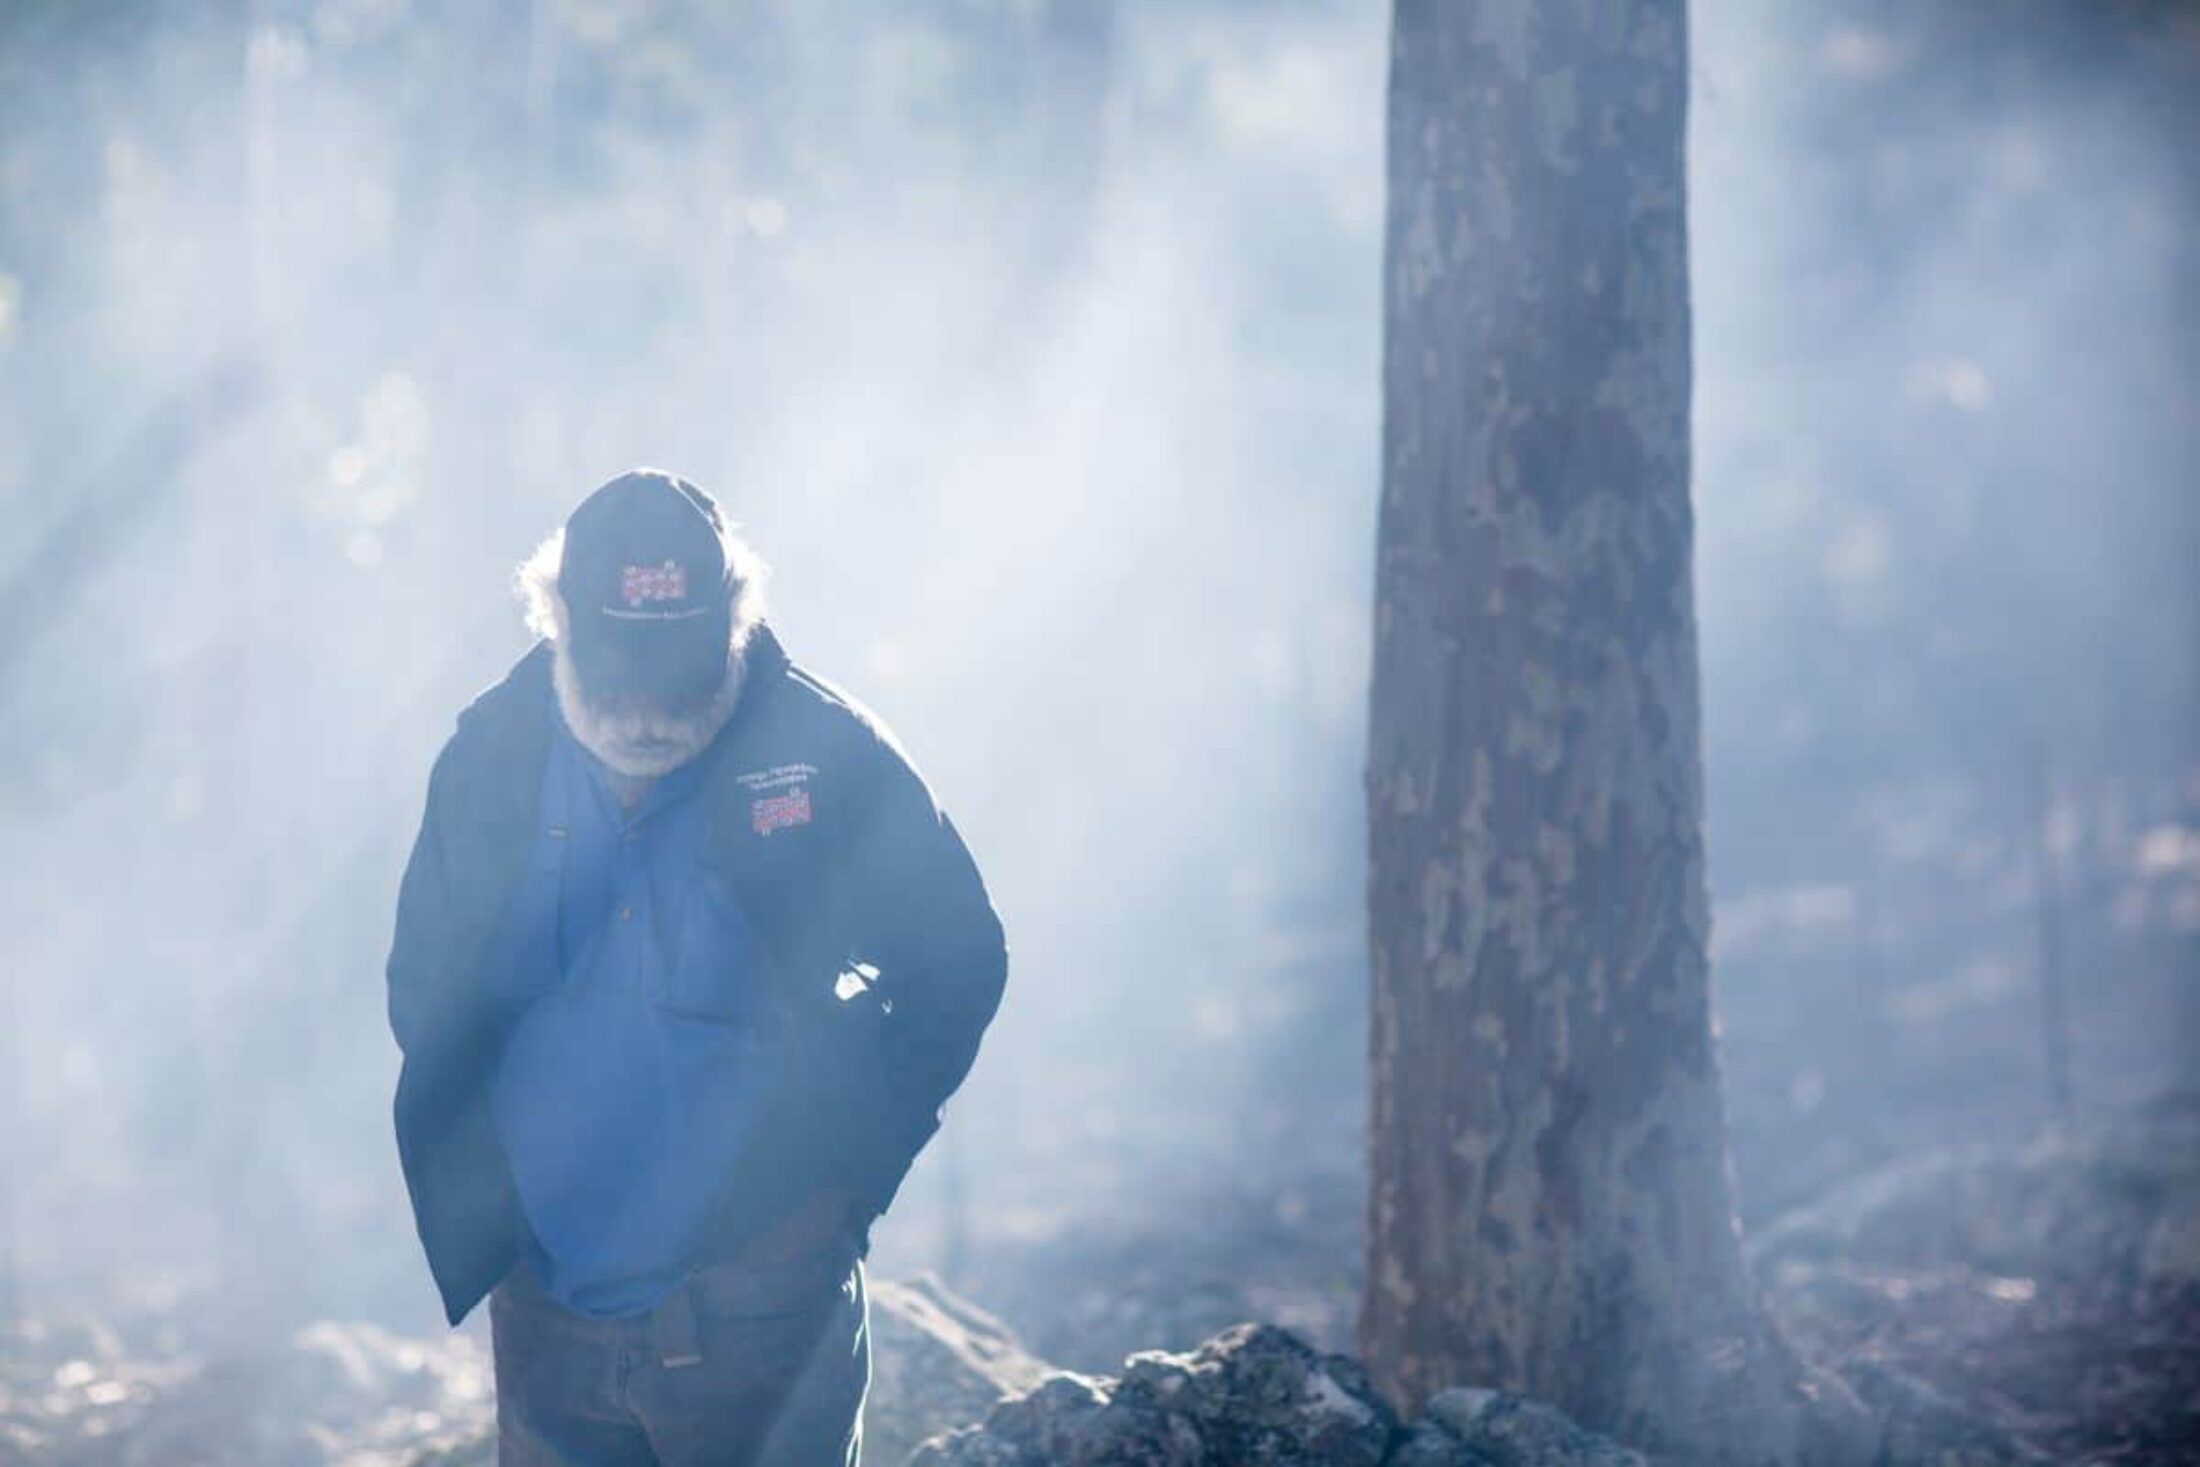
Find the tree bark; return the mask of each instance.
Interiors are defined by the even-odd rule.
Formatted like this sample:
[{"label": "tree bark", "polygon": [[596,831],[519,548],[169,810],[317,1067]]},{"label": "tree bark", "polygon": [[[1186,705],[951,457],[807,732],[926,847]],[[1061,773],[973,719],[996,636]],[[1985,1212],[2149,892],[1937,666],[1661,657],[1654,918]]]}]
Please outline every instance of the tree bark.
[{"label": "tree bark", "polygon": [[1640,1446],[1692,1461],[1785,1462],[1801,1457],[1810,1391],[1752,1299],[1739,1258],[1710,1010],[1689,472],[1690,355],[1683,168],[1686,57],[1685,0],[1492,1],[1398,0],[1394,18],[1388,150],[1384,452],[1369,769],[1373,1106],[1365,1350],[1379,1384],[1409,1411],[1439,1387],[1469,1384],[1522,1390]]}]

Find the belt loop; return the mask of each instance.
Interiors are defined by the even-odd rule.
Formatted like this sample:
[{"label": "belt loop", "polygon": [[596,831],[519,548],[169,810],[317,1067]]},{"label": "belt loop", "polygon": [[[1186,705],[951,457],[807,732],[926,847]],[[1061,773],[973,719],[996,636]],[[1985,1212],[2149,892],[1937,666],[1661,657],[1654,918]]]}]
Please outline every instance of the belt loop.
[{"label": "belt loop", "polygon": [[704,1357],[700,1340],[695,1307],[695,1289],[692,1271],[683,1275],[672,1291],[652,1312],[652,1344],[662,1366],[668,1369],[684,1368],[702,1363]]}]

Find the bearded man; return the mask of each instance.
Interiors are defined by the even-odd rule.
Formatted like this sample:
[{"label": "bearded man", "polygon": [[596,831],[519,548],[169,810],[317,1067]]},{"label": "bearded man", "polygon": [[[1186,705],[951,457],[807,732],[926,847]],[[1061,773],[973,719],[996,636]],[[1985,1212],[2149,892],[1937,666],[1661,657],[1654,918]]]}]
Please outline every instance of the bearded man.
[{"label": "bearded man", "polygon": [[869,1366],[863,1267],[869,1235],[971,1064],[1006,982],[1004,934],[971,855],[884,723],[849,696],[790,660],[764,616],[764,568],[708,494],[672,474],[638,469],[597,488],[520,572],[537,644],[463,712],[431,770],[424,816],[402,880],[387,973],[390,1023],[403,1056],[394,1110],[399,1149],[423,1248],[452,1325],[490,1296],[501,1463],[856,1463]]}]

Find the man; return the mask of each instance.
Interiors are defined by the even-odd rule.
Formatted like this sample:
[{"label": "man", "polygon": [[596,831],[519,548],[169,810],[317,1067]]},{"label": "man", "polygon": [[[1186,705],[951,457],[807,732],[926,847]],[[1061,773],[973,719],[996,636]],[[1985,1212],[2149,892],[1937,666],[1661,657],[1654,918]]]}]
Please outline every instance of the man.
[{"label": "man", "polygon": [[387,974],[390,1023],[404,1058],[394,1107],[398,1143],[423,1247],[453,1325],[490,1293],[501,1463],[856,1463],[869,1363],[862,1267],[870,1233],[969,1067],[1006,981],[1004,934],[967,849],[883,723],[852,699],[790,660],[763,617],[763,568],[709,496],[683,478],[639,469],[599,487],[521,571],[538,643],[464,711],[431,770],[424,818],[403,877]]}]

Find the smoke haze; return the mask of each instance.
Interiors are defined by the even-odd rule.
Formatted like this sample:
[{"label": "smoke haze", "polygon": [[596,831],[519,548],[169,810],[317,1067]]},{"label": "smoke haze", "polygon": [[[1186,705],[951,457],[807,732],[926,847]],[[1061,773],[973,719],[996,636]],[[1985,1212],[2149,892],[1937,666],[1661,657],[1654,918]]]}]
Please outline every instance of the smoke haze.
[{"label": "smoke haze", "polygon": [[[593,484],[638,462],[674,468],[718,494],[775,568],[774,621],[792,651],[890,720],[978,853],[1010,932],[1010,995],[971,1081],[879,1239],[895,1270],[1181,1217],[1194,1198],[1356,1189],[1364,1112],[1362,748],[1377,456],[1386,7],[1363,3],[630,3],[506,0],[454,19],[399,0],[235,1],[145,15],[119,5],[12,6],[0,30],[0,723],[7,1041],[0,1051],[0,1235],[21,1307],[220,1305],[221,1330],[340,1315],[435,1326],[394,1159],[380,961],[430,762],[460,706],[526,648],[512,570]],[[1752,1218],[1904,1146],[2019,1132],[2039,1119],[2028,827],[2043,798],[2070,891],[2081,1099],[2131,1105],[2191,1074],[2200,893],[2200,623],[2193,128],[2200,31],[2172,6],[1698,7],[1691,139],[1700,605],[1720,988],[1741,1186]]]}]

